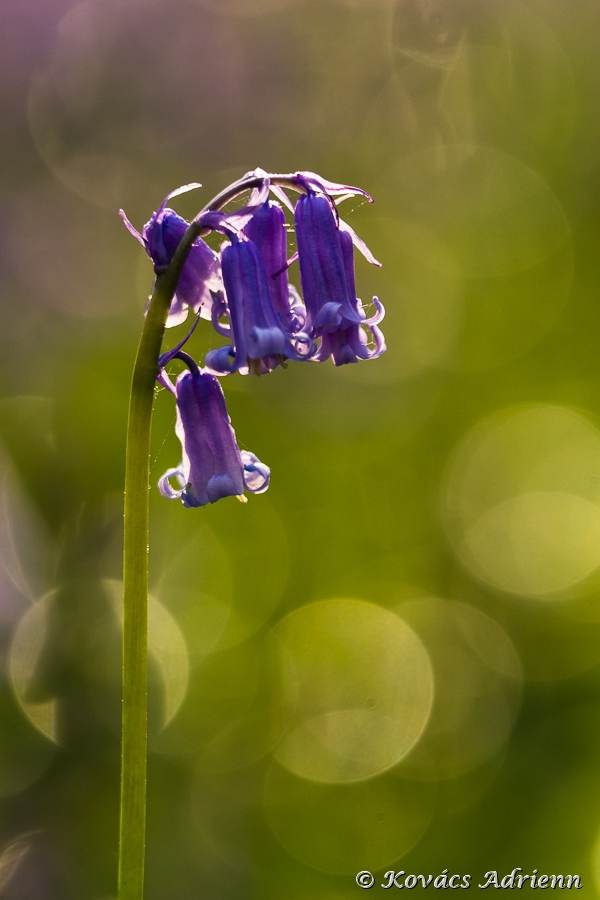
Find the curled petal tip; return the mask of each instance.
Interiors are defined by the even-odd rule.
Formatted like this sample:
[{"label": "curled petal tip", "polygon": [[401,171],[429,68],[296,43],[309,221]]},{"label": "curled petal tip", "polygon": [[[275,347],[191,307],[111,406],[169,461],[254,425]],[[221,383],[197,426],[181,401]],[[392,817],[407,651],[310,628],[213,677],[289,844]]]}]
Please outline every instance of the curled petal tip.
[{"label": "curled petal tip", "polygon": [[205,355],[204,366],[211,374],[222,376],[232,373],[235,369],[235,354],[231,345],[227,345],[210,351]]},{"label": "curled petal tip", "polygon": [[244,470],[243,475],[246,489],[253,493],[259,494],[265,492],[269,487],[271,471],[269,467],[260,461],[256,455],[250,451],[243,450],[240,455]]},{"label": "curled petal tip", "polygon": [[[180,466],[168,469],[159,480],[158,485],[159,490],[163,497],[167,499],[178,499],[182,496],[185,486],[185,481],[182,464]],[[178,491],[172,487],[169,480],[173,476],[177,477],[181,487]]]},{"label": "curled petal tip", "polygon": [[375,313],[372,317],[365,318],[361,324],[369,326],[378,324],[385,318],[385,308],[379,300],[377,296],[373,296],[372,301],[375,307]]}]

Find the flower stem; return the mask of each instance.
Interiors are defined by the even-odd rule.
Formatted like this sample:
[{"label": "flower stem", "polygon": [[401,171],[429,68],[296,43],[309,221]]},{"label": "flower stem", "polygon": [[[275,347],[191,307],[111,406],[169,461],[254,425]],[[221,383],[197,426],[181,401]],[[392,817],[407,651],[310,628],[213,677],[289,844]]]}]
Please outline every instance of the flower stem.
[{"label": "flower stem", "polygon": [[145,848],[147,744],[148,588],[148,550],[150,445],[153,404],[159,357],[169,308],[183,267],[199,229],[192,223],[185,233],[168,268],[157,275],[134,365],[129,410],[126,457],[124,525],[122,672],[122,725],[118,900],[143,900]]},{"label": "flower stem", "polygon": [[[198,221],[203,212],[221,208],[238,195],[263,183],[263,175],[245,177],[215,197],[187,228],[167,269],[158,273],[146,317],[134,367],[130,400],[127,439],[125,490],[124,538],[122,676],[122,738],[118,900],[143,900],[145,849],[147,743],[148,587],[148,549],[150,446],[152,412],[159,357],[170,304],[186,260],[195,239],[209,232]],[[289,176],[273,176],[271,181],[299,190]]]},{"label": "flower stem", "polygon": [[147,314],[135,362],[130,399],[126,459],[124,537],[124,576],[122,670],[122,752],[118,900],[143,900],[146,803],[148,612],[148,586],[149,460],[152,411],[159,356],[170,300],[168,279],[159,276]]}]

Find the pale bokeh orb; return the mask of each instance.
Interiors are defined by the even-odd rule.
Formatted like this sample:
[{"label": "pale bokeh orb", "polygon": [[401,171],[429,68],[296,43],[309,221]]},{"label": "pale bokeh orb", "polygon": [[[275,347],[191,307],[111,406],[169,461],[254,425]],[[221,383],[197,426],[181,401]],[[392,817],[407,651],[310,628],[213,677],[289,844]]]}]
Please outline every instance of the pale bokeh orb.
[{"label": "pale bokeh orb", "polygon": [[538,404],[505,409],[479,423],[465,437],[454,454],[448,468],[442,499],[443,516],[451,542],[462,562],[474,575],[491,586],[510,593],[537,598],[559,598],[570,595],[600,564],[600,433],[593,424],[578,412],[567,407]]},{"label": "pale bokeh orb", "polygon": [[276,759],[295,775],[319,782],[343,783],[372,778],[397,763],[418,740],[428,719],[433,697],[433,678],[428,655],[417,635],[402,619],[378,605],[351,599],[335,599],[309,604],[289,614],[273,629],[290,655],[291,667],[282,674],[285,680],[293,673],[298,697],[288,732],[275,750]]},{"label": "pale bokeh orb", "polygon": [[377,779],[351,784],[325,785],[297,778],[275,764],[268,774],[264,794],[264,806],[268,823],[276,837],[289,853],[310,867],[334,874],[355,874],[361,870],[377,871],[403,856],[419,841],[431,819],[435,801],[435,787],[425,782],[400,780],[387,775]]},{"label": "pale bokeh orb", "polygon": [[489,760],[505,747],[520,705],[523,676],[519,657],[510,638],[497,622],[481,611],[464,603],[431,597],[402,602],[396,609],[419,635],[427,649],[432,663],[436,687],[436,693],[431,716],[421,739],[398,769],[398,773],[432,780],[454,778],[466,774]]}]

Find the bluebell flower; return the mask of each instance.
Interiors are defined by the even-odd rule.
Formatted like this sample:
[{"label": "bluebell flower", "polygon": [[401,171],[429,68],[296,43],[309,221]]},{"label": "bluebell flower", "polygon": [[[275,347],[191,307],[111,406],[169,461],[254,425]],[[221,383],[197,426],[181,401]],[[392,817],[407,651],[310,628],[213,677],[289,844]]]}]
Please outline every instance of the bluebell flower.
[{"label": "bluebell flower", "polygon": [[268,200],[258,208],[244,229],[245,236],[257,246],[265,267],[271,299],[279,320],[288,331],[295,332],[302,330],[306,324],[306,310],[296,290],[289,284],[288,275],[287,244],[287,231],[285,215],[279,203]]},{"label": "bluebell flower", "polygon": [[[368,262],[380,268],[381,263],[376,259],[366,244],[346,222],[340,218],[337,208],[339,203],[356,196],[363,196],[369,203],[374,201],[365,190],[352,186],[330,182],[314,173],[305,171],[295,173],[290,179],[308,194],[319,194],[328,197],[336,223],[336,228],[351,235],[353,244],[362,254]],[[274,186],[270,188],[279,197],[282,193],[280,187]]]},{"label": "bluebell flower", "polygon": [[301,283],[311,333],[316,337],[327,331],[332,331],[360,321],[360,315],[350,304],[347,291],[343,257],[338,237],[339,231],[330,199],[324,195],[317,195],[311,191],[298,199],[295,209],[295,223]]},{"label": "bluebell flower", "polygon": [[[175,394],[177,411],[176,433],[182,445],[182,463],[177,467],[168,469],[159,481],[159,489],[162,495],[170,499],[180,498],[186,507],[203,506],[228,496],[235,496],[244,501],[244,490],[260,494],[269,487],[270,471],[252,452],[240,450],[227,412],[224,395],[218,379],[210,373],[199,368],[191,357],[180,351],[175,356],[185,361],[190,370],[180,374],[174,386],[163,369],[159,377],[160,382]],[[176,477],[180,487],[174,488],[170,482],[171,477]]]},{"label": "bluebell flower", "polygon": [[221,261],[226,303],[225,309],[230,322],[231,345],[208,353],[205,360],[206,367],[220,374],[238,371],[259,374],[270,371],[287,359],[300,360],[310,358],[316,350],[315,342],[304,332],[291,332],[285,325],[272,300],[268,278],[263,260],[257,246],[243,235],[229,232],[231,243],[221,250]]},{"label": "bluebell flower", "polygon": [[[378,356],[386,350],[382,332],[377,326],[384,316],[384,308],[377,298],[372,298],[376,308],[375,316],[367,318],[361,302],[356,296],[354,268],[354,246],[358,247],[371,263],[379,265],[364,243],[347,224],[340,219],[332,194],[338,194],[343,199],[361,191],[346,185],[336,185],[319,178],[312,173],[297,173],[298,180],[306,192],[297,201],[294,212],[300,274],[309,329],[312,336],[321,338],[320,348],[313,357],[315,361],[323,361],[332,356],[335,364],[340,365]],[[371,330],[371,341],[363,328]]]},{"label": "bluebell flower", "polygon": [[[193,244],[185,264],[171,305],[166,327],[172,327],[184,322],[190,307],[197,315],[210,320],[212,311],[212,291],[216,291],[222,286],[219,257],[201,238],[197,238]],[[119,213],[127,228],[143,246],[154,264],[155,272],[160,272],[168,266],[189,223],[166,205],[175,196],[201,186],[194,183],[176,189],[167,195],[158,209],[144,226],[141,235],[135,228],[121,209]]]},{"label": "bluebell flower", "polygon": [[[360,317],[360,321],[351,323],[343,320],[339,327],[326,329],[322,333],[321,343],[314,361],[324,361],[331,356],[336,366],[356,362],[360,359],[373,359],[385,352],[386,346],[383,334],[377,324],[384,318],[385,310],[377,297],[372,297],[376,313],[371,317],[367,318],[360,299],[356,297],[353,242],[350,233],[339,231],[338,238],[343,262],[348,303]],[[371,333],[370,341],[365,328]]]}]

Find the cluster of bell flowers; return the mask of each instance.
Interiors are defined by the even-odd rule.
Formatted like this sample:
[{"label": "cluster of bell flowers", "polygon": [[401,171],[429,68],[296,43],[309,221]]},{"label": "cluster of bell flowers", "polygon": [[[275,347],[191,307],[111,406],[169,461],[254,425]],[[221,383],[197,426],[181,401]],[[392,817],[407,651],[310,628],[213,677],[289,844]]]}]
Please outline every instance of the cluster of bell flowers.
[{"label": "cluster of bell flowers", "polygon": [[[232,212],[208,209],[194,220],[204,233],[214,231],[225,237],[218,254],[199,236],[195,239],[183,268],[169,312],[167,328],[183,323],[190,309],[200,318],[206,318],[228,343],[207,353],[202,369],[182,348],[188,338],[159,358],[158,381],[175,395],[177,414],[176,433],[182,444],[182,463],[167,471],[159,481],[159,491],[170,499],[180,498],[186,507],[202,506],[230,495],[245,501],[244,490],[262,494],[269,487],[270,471],[253,453],[239,450],[218,378],[232,373],[266,374],[290,360],[321,362],[331,358],[336,366],[376,358],[387,349],[379,326],[385,311],[377,297],[373,297],[374,314],[368,317],[355,290],[354,247],[373,265],[380,265],[352,228],[339,217],[337,204],[359,194],[372,201],[363,189],[332,183],[309,171],[276,177],[258,168],[223,192],[227,196],[250,180],[254,186],[245,206]],[[190,184],[171,192],[139,233],[121,210],[120,214],[126,226],[147,251],[157,274],[168,267],[189,223],[166,205],[174,196],[200,186]],[[284,208],[293,216],[297,250],[288,258],[288,227]],[[165,368],[176,357],[188,367],[173,384]],[[298,260],[302,297],[289,281],[289,267]],[[286,190],[301,194],[294,205]],[[172,486],[170,478],[177,478],[178,488]]]}]

